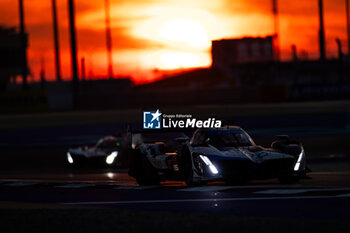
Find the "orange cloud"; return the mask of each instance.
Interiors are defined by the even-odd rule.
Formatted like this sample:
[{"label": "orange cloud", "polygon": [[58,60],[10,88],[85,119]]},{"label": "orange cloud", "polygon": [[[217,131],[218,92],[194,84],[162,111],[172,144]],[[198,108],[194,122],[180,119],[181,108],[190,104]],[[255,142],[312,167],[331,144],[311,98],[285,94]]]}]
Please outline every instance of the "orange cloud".
[{"label": "orange cloud", "polygon": [[[256,36],[263,36],[273,33],[272,0],[219,0],[215,1],[205,0],[200,1],[190,0],[110,0],[114,64],[117,75],[132,75],[137,82],[150,81],[153,72],[146,72],[156,68],[173,68],[186,67],[185,60],[189,66],[210,66],[210,49],[206,46],[196,48],[187,44],[203,42],[203,37],[209,40],[227,37]],[[306,51],[311,58],[318,58],[318,10],[317,1],[299,1],[279,0],[278,4],[280,24],[280,41],[283,59],[289,59],[291,55],[290,46],[295,43],[299,51]],[[102,77],[107,75],[105,40],[104,1],[75,0],[77,20],[78,55],[86,57],[88,72],[94,77]],[[25,15],[29,37],[29,50],[28,54],[30,67],[36,81],[41,68],[40,59],[44,56],[46,74],[49,79],[54,79],[53,36],[52,28],[51,1],[45,0],[24,0],[25,6]],[[336,47],[335,38],[339,38],[343,43],[343,51],[347,51],[346,39],[345,5],[344,0],[324,0],[327,52],[328,57],[336,56]],[[67,0],[57,0],[60,35],[61,58],[63,75],[67,80],[71,76],[69,36],[68,29]],[[2,0],[0,4],[0,24],[9,27],[18,26],[18,1],[10,0]],[[188,30],[178,37],[171,33],[175,29],[180,33],[182,28],[178,22],[192,22],[182,29]],[[202,27],[202,37],[197,37],[191,31]],[[191,34],[191,38],[186,38],[186,34]],[[166,34],[160,32],[162,29]],[[188,26],[193,25],[192,29]]]}]

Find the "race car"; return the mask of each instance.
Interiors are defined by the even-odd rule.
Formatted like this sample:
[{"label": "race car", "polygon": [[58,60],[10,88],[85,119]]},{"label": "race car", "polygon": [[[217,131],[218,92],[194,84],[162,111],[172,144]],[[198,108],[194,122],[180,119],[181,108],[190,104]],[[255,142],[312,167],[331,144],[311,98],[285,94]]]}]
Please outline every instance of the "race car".
[{"label": "race car", "polygon": [[299,181],[307,172],[305,152],[301,143],[297,141],[289,139],[286,135],[277,136],[277,140],[272,143],[271,148],[266,148],[256,145],[250,136],[242,128],[235,126],[229,126],[220,128],[197,129],[192,136],[190,140],[180,140],[175,138],[176,147],[171,150],[166,150],[166,142],[160,140],[142,140],[146,137],[147,133],[133,135],[133,141],[139,141],[134,146],[133,160],[129,173],[131,176],[135,177],[139,184],[156,184],[164,180],[180,180],[185,181],[187,185],[199,185],[214,181],[224,181],[231,184],[235,184],[257,179],[263,179],[278,178],[281,183],[291,183]]},{"label": "race car", "polygon": [[111,136],[107,136],[100,139],[95,146],[91,147],[83,146],[85,147],[71,148],[69,149],[66,155],[68,164],[74,168],[89,167],[101,167],[122,166],[123,160],[126,156],[126,140],[122,137]]}]

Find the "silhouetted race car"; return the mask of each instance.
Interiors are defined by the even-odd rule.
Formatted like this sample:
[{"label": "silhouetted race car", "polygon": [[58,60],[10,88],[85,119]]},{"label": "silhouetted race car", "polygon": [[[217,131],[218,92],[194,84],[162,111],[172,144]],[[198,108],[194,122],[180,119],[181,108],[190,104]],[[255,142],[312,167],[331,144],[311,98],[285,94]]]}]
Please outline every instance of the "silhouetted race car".
[{"label": "silhouetted race car", "polygon": [[124,137],[119,137],[111,136],[107,136],[100,139],[95,146],[91,147],[87,147],[87,146],[75,148],[70,148],[67,153],[67,162],[75,168],[80,168],[85,166],[92,167],[120,166],[123,166],[124,164],[127,152],[127,143]]},{"label": "silhouetted race car", "polygon": [[256,145],[249,135],[240,127],[232,126],[227,127],[204,129],[197,129],[194,133],[190,140],[184,135],[172,133],[172,138],[168,134],[163,132],[158,134],[155,131],[150,133],[146,131],[132,135],[133,147],[132,160],[129,172],[131,176],[135,177],[139,184],[156,184],[164,180],[183,180],[189,185],[197,185],[212,181],[224,181],[228,183],[239,183],[257,179],[263,179],[278,178],[281,183],[291,183],[299,181],[306,173],[306,159],[304,150],[302,144],[294,140],[290,140],[288,136],[283,135],[277,136],[277,140],[272,143],[271,148],[266,148]]}]

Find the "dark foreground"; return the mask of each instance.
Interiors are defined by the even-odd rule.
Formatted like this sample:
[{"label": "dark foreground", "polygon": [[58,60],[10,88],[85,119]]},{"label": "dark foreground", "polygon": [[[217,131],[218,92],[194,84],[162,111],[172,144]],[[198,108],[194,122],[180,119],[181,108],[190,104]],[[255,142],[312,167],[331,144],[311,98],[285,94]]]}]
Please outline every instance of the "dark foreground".
[{"label": "dark foreground", "polygon": [[204,213],[189,213],[185,215],[181,213],[161,212],[130,211],[111,209],[58,209],[44,208],[42,209],[4,209],[0,210],[0,216],[2,220],[2,229],[8,229],[1,232],[55,232],[59,233],[64,232],[115,232],[240,232],[244,233],[259,232],[327,232],[331,233],[338,232],[349,232],[350,227],[350,223],[345,221],[285,218],[267,217],[236,216],[232,215],[215,215]]},{"label": "dark foreground", "polygon": [[[102,174],[98,175],[77,175],[75,181],[62,179],[63,175],[58,175],[56,180],[50,179],[32,180],[9,179],[3,180],[0,186],[0,216],[2,228],[10,232],[124,232],[252,232],[257,230],[261,232],[349,232],[350,226],[350,172],[316,172],[311,175],[312,179],[306,179],[297,184],[287,185],[280,185],[276,180],[254,181],[245,185],[227,186],[222,183],[214,183],[201,187],[187,187],[181,182],[165,182],[158,186],[137,186],[134,180],[125,174],[108,173],[114,179],[101,178]],[[95,176],[99,179],[90,179]]]}]

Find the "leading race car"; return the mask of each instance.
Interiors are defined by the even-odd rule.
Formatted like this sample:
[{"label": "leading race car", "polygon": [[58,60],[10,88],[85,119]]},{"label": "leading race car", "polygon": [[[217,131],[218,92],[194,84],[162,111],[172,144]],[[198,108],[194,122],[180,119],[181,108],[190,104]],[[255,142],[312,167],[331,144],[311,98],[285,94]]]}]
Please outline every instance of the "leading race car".
[{"label": "leading race car", "polygon": [[[288,136],[278,136],[276,141],[272,143],[271,148],[266,148],[256,145],[249,135],[242,128],[235,126],[228,127],[204,129],[197,129],[190,140],[186,139],[185,135],[178,135],[171,140],[164,140],[160,137],[153,140],[147,140],[147,132],[133,134],[132,138],[134,151],[132,155],[132,161],[129,174],[135,178],[139,184],[156,184],[164,180],[183,180],[189,185],[193,185],[204,184],[211,181],[225,181],[228,183],[238,183],[256,179],[261,179],[278,178],[281,183],[289,183],[296,182],[307,173],[305,152],[302,144],[294,140],[290,140]],[[169,146],[171,144],[176,146]]]}]

